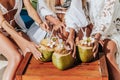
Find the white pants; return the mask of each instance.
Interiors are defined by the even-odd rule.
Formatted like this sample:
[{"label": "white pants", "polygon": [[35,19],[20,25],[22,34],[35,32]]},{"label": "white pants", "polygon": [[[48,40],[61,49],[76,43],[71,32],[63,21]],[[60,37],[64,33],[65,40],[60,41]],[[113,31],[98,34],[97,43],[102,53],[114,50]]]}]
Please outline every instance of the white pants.
[{"label": "white pants", "polygon": [[34,23],[33,23],[30,28],[27,32],[27,34],[31,40],[37,44],[39,44],[41,40],[45,38],[47,34],[47,32],[43,30],[38,26]]}]

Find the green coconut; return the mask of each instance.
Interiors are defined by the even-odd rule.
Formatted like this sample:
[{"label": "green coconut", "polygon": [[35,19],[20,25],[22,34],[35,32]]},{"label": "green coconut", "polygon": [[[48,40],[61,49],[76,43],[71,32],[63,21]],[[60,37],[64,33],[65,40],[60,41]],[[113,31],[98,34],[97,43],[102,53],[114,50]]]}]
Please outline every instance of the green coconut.
[{"label": "green coconut", "polygon": [[70,53],[67,52],[69,51],[63,50],[62,51],[58,51],[54,52],[52,57],[52,61],[55,67],[56,66],[58,69],[63,70],[70,68],[72,65],[73,67],[74,59]]},{"label": "green coconut", "polygon": [[38,49],[42,54],[42,58],[40,58],[40,60],[45,62],[53,60],[52,59],[52,55],[54,51],[54,48],[51,48],[47,46],[48,40],[49,39],[43,39],[40,44]]},{"label": "green coconut", "polygon": [[82,62],[90,62],[93,58],[93,56],[92,47],[84,46],[78,45],[78,47],[79,57]]}]

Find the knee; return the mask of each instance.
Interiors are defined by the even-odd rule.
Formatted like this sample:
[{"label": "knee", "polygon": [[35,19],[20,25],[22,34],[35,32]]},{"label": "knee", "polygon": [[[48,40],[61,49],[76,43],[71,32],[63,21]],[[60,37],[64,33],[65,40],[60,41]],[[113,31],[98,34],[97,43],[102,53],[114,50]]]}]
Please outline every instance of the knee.
[{"label": "knee", "polygon": [[14,57],[14,61],[17,63],[21,63],[20,62],[22,58],[20,54],[16,54]]},{"label": "knee", "polygon": [[115,42],[113,41],[108,41],[108,42],[104,50],[106,54],[106,57],[111,60],[115,58],[115,54],[117,51],[117,47]]},{"label": "knee", "polygon": [[111,53],[107,54],[106,55],[107,59],[110,60],[114,60],[114,55]]},{"label": "knee", "polygon": [[[22,58],[23,57],[19,54],[14,54],[10,59],[10,63],[17,64],[15,65],[19,64]],[[8,61],[9,61],[9,60],[8,59]]]}]

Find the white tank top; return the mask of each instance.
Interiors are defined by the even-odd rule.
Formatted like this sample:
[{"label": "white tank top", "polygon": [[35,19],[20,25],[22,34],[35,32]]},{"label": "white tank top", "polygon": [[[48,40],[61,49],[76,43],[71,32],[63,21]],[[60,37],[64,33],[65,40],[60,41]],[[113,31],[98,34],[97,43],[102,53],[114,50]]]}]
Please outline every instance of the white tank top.
[{"label": "white tank top", "polygon": [[[15,0],[15,5],[13,9],[17,9],[17,13],[15,15],[13,20],[17,21],[16,22],[21,28],[23,32],[27,32],[27,29],[21,17],[20,18],[20,14],[22,7],[22,3],[23,5],[22,0]],[[8,12],[9,12],[0,2],[0,9],[2,12],[4,14]],[[12,20],[11,19],[11,21],[12,21]]]}]

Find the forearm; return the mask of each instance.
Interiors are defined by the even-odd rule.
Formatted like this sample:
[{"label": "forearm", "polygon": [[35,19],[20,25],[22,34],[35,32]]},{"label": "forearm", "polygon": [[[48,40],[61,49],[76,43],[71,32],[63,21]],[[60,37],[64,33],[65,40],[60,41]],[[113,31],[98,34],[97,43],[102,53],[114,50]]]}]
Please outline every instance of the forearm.
[{"label": "forearm", "polygon": [[75,37],[75,30],[71,28],[70,27],[69,37],[68,38],[74,39]]},{"label": "forearm", "polygon": [[50,15],[48,15],[44,18],[47,20],[51,23],[55,25],[59,24],[60,23],[62,22],[58,19]]},{"label": "forearm", "polygon": [[99,41],[101,37],[101,35],[102,34],[98,33],[96,34],[95,34],[94,38]]},{"label": "forearm", "polygon": [[42,21],[39,15],[35,9],[33,8],[31,3],[30,0],[23,0],[25,6],[27,10],[28,14],[33,20],[39,24],[43,22]]},{"label": "forearm", "polygon": [[12,38],[19,46],[21,43],[21,41],[28,41],[25,39],[17,33],[11,25],[6,21],[2,22],[2,27]]}]

